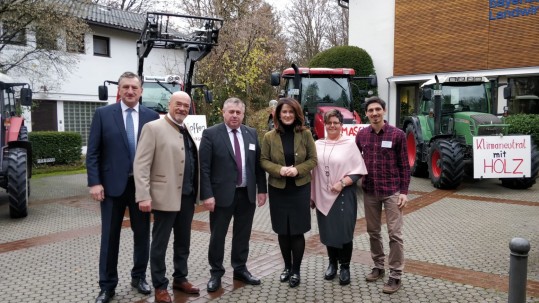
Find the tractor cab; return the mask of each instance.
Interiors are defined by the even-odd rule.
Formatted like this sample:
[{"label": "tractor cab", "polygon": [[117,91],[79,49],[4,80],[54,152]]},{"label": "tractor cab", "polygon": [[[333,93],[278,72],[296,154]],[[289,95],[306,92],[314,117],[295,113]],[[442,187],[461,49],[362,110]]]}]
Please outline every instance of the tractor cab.
[{"label": "tractor cab", "polygon": [[141,98],[142,104],[151,109],[161,114],[166,114],[168,111],[168,102],[172,93],[182,90],[183,86],[181,79],[179,75],[167,75],[165,76],[144,76],[143,91]]},{"label": "tractor cab", "polygon": [[[461,76],[457,77],[440,77],[438,85],[434,79],[428,81],[422,85],[422,97],[419,109],[421,115],[427,115],[429,137],[452,135],[466,145],[471,145],[473,136],[502,134],[506,132],[505,128],[499,125],[504,123],[499,118],[492,114],[491,83],[486,77]],[[498,124],[500,127],[492,127],[493,124]],[[439,97],[439,101],[435,100]]]},{"label": "tractor cab", "polygon": [[[273,86],[280,86],[281,77],[284,81],[284,89],[280,95],[296,99],[300,103],[306,119],[306,122],[311,128],[314,138],[324,138],[324,128],[323,117],[324,113],[332,109],[338,109],[343,114],[344,124],[351,124],[360,123],[361,119],[357,112],[352,110],[352,101],[350,82],[354,78],[355,74],[354,69],[348,68],[299,68],[293,65],[293,67],[285,69],[282,73],[272,73],[271,82]],[[274,119],[270,115],[269,120]]]}]

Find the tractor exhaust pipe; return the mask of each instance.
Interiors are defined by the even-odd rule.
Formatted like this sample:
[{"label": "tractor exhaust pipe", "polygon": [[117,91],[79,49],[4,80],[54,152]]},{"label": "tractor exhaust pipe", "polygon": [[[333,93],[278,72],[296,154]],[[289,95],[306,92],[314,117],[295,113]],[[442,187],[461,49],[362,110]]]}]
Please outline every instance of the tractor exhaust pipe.
[{"label": "tractor exhaust pipe", "polygon": [[435,135],[437,135],[441,133],[441,128],[442,100],[442,93],[438,77],[439,76],[435,75],[435,79],[436,83],[434,91],[434,127]]}]

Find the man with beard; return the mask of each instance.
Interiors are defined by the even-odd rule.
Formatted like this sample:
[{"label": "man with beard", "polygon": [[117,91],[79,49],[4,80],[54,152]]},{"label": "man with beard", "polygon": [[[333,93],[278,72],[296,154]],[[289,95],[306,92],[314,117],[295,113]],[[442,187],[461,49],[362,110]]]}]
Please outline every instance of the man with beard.
[{"label": "man with beard", "polygon": [[176,92],[170,97],[168,114],[164,118],[145,125],[142,132],[134,163],[134,171],[136,190],[136,200],[142,212],[153,212],[154,218],[150,256],[152,282],[155,289],[155,302],[167,303],[172,301],[167,289],[169,282],[165,275],[166,271],[165,258],[171,231],[174,230],[173,252],[174,256],[173,288],[189,294],[199,294],[199,289],[187,281],[188,272],[187,263],[190,247],[191,225],[198,193],[199,168],[196,145],[184,124],[184,120],[188,115],[191,102],[189,95],[184,92]]},{"label": "man with beard", "polygon": [[382,205],[385,212],[389,242],[389,278],[382,291],[388,295],[397,291],[402,287],[401,279],[404,267],[403,226],[403,209],[409,200],[407,196],[410,180],[410,169],[407,154],[406,136],[403,131],[387,123],[384,119],[386,112],[386,102],[378,97],[371,97],[365,101],[365,112],[371,125],[359,131],[356,137],[356,143],[363,156],[367,168],[368,174],[363,177],[362,185],[364,193],[364,200],[365,216],[367,223],[367,231],[369,235],[371,255],[375,266],[370,274],[366,275],[366,281],[373,282],[383,278],[385,274],[385,256],[381,234],[382,218]]}]

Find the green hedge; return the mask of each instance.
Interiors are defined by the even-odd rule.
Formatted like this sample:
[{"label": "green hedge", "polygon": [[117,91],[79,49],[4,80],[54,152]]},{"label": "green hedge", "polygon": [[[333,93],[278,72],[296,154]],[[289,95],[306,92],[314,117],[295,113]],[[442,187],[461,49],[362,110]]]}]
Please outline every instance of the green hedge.
[{"label": "green hedge", "polygon": [[34,165],[42,165],[46,164],[51,165],[58,165],[71,164],[80,162],[82,153],[82,143],[81,134],[74,132],[63,132],[41,131],[29,132],[29,140],[32,144],[32,161]]},{"label": "green hedge", "polygon": [[515,115],[511,115],[505,118],[505,123],[510,124],[509,130],[509,134],[519,134],[530,135],[535,144],[539,144],[539,115],[535,114],[517,114]]},{"label": "green hedge", "polygon": [[355,71],[357,76],[367,76],[374,73],[374,67],[372,59],[368,53],[364,49],[354,46],[337,46],[321,52],[312,58],[309,63],[309,67],[345,68],[353,68]]}]

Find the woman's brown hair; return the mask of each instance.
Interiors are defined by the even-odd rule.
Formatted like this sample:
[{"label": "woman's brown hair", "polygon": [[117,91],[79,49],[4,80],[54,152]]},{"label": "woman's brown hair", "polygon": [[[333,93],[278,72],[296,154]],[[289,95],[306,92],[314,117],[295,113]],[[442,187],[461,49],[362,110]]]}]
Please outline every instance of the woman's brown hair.
[{"label": "woman's brown hair", "polygon": [[284,104],[289,105],[293,110],[295,115],[294,124],[294,128],[297,133],[305,129],[304,122],[305,124],[305,119],[302,111],[299,102],[292,98],[280,98],[275,110],[275,113],[273,117],[274,125],[275,128],[278,133],[284,133],[284,129],[281,122],[280,117],[280,113]]}]

